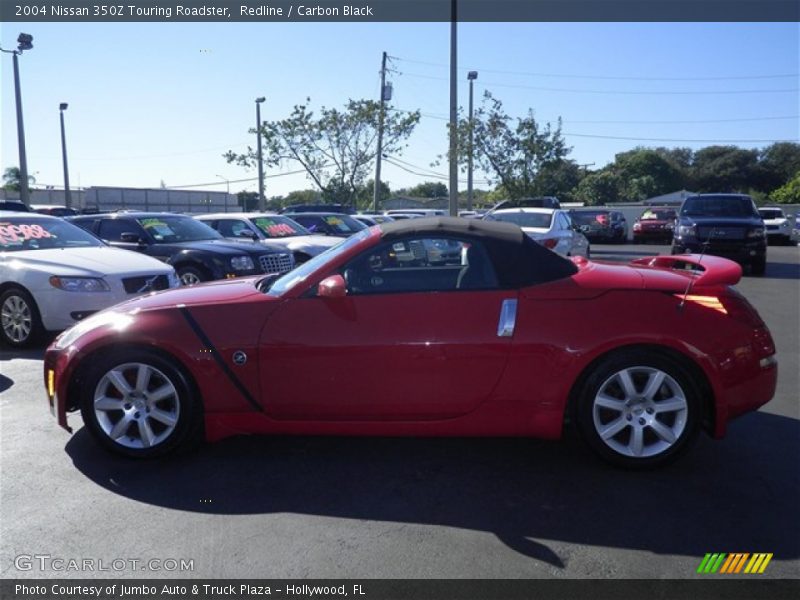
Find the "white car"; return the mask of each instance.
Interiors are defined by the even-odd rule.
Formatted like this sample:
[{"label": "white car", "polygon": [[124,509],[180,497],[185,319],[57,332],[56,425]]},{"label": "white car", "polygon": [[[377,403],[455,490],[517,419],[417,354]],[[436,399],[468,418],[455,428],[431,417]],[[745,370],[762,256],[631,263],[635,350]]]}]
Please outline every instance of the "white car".
[{"label": "white car", "polygon": [[484,218],[488,220],[504,221],[516,224],[530,237],[545,247],[565,256],[581,256],[589,258],[590,254],[590,245],[586,237],[575,228],[567,210],[543,208],[511,208],[507,209],[499,209],[488,214]]},{"label": "white car", "polygon": [[295,265],[299,265],[342,241],[342,238],[314,234],[297,222],[287,216],[257,212],[250,213],[227,213],[207,214],[195,216],[196,219],[206,223],[225,237],[240,240],[251,239],[271,248],[293,252]]},{"label": "white car", "polygon": [[785,244],[792,244],[798,241],[796,233],[797,229],[793,229],[792,224],[787,216],[780,207],[765,207],[757,209],[764,222],[769,243],[779,242]]},{"label": "white car", "polygon": [[179,286],[179,280],[173,268],[156,259],[134,252],[110,247],[86,231],[60,218],[30,213],[0,212],[0,340],[13,347],[21,347],[32,344],[46,332],[64,330],[90,314],[144,293]]}]

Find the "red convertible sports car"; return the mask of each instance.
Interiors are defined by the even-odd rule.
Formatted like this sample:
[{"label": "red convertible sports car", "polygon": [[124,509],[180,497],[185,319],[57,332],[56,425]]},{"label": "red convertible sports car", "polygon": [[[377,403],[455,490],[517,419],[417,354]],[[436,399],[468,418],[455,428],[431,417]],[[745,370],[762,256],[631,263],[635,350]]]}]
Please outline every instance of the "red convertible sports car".
[{"label": "red convertible sports car", "polygon": [[[211,441],[242,433],[445,436],[530,436],[558,439],[566,423],[574,423],[590,446],[605,459],[625,467],[652,467],[667,462],[685,450],[701,427],[715,437],[724,436],[729,419],[767,403],[776,391],[777,365],[772,337],[754,308],[732,287],[742,275],[738,264],[718,257],[692,255],[647,257],[626,265],[601,264],[581,258],[565,259],[532,241],[514,224],[439,217],[388,223],[362,231],[284,275],[223,281],[156,293],[123,303],[90,317],[59,336],[46,352],[44,376],[50,405],[61,426],[68,429],[67,413],[79,410],[89,431],[106,448],[131,457],[163,455],[199,436]],[[443,242],[461,246],[461,261],[430,263],[413,249]]]}]

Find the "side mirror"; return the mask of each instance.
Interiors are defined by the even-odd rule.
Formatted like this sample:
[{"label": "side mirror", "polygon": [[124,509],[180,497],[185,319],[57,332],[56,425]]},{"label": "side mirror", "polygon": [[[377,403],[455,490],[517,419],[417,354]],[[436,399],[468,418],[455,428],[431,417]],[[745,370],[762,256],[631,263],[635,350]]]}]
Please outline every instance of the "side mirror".
[{"label": "side mirror", "polygon": [[328,277],[319,283],[317,291],[317,295],[320,297],[329,298],[338,298],[345,297],[347,293],[346,284],[344,279],[341,275],[337,274]]},{"label": "side mirror", "polygon": [[254,241],[258,239],[258,235],[254,232],[248,229],[242,229],[237,235],[240,237],[250,239]]}]

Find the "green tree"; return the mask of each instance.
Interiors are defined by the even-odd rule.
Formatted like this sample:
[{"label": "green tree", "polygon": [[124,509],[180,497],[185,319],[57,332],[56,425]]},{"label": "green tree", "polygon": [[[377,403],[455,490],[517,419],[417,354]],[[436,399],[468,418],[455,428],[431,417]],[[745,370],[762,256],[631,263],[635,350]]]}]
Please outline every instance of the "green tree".
[{"label": "green tree", "polygon": [[[3,173],[4,189],[11,191],[20,192],[22,188],[21,182],[22,178],[20,167],[7,167]],[[28,188],[30,191],[30,185],[35,183],[35,177],[28,175]]]},{"label": "green tree", "polygon": [[[474,139],[474,161],[477,167],[500,184],[511,199],[542,195],[546,179],[539,176],[549,168],[554,173],[570,151],[561,134],[561,120],[554,128],[549,122],[543,125],[536,121],[531,109],[524,118],[514,119],[505,113],[501,101],[486,92],[481,106],[475,111],[472,128]],[[468,147],[470,124],[468,120],[463,120],[459,128],[459,145],[462,149]],[[466,152],[460,152],[460,161],[466,162]]]},{"label": "green tree", "polygon": [[617,154],[612,169],[619,176],[622,188],[621,193],[625,199],[641,201],[651,197],[672,192],[684,188],[686,184],[686,178],[679,168],[659,151],[643,148],[636,148],[630,151]]},{"label": "green tree", "polygon": [[435,198],[448,196],[448,189],[447,185],[441,182],[436,182],[428,181],[416,185],[408,189],[404,190],[404,194],[414,197]]},{"label": "green tree", "polygon": [[573,160],[557,160],[557,161],[543,165],[536,179],[535,187],[537,196],[557,196],[561,202],[570,202],[575,201],[574,191],[585,175],[580,168]]},{"label": "green tree", "polygon": [[794,177],[781,187],[774,190],[769,196],[769,198],[772,202],[788,204],[796,204],[800,203],[800,169],[795,173]]},{"label": "green tree", "polygon": [[238,206],[242,207],[243,211],[248,212],[258,210],[258,193],[254,192],[241,191],[237,193],[237,202]]},{"label": "green tree", "polygon": [[[374,179],[369,179],[364,184],[359,186],[356,195],[356,208],[361,209],[371,209],[374,201]],[[392,193],[388,184],[382,180],[379,187],[378,201],[380,205],[391,197]]]},{"label": "green tree", "polygon": [[735,146],[708,146],[695,152],[691,175],[692,185],[697,192],[743,192],[753,188],[759,188],[760,172],[758,162],[758,151],[739,148]]},{"label": "green tree", "polygon": [[[318,117],[309,107],[310,97],[305,104],[297,104],[287,119],[263,122],[258,132],[262,137],[266,164],[275,166],[288,161],[299,164],[327,202],[353,203],[358,190],[369,174],[377,154],[377,134],[380,116],[380,103],[370,100],[349,100],[343,109],[321,107]],[[400,154],[420,118],[419,112],[402,113],[385,109],[382,152],[388,154]],[[237,154],[231,151],[225,154],[226,161],[248,167],[256,165],[256,154],[251,147],[245,154]]]},{"label": "green tree", "polygon": [[322,202],[322,196],[319,190],[308,189],[306,190],[296,190],[289,193],[283,198],[283,205],[288,206],[298,204],[318,204]]},{"label": "green tree", "polygon": [[578,200],[582,201],[587,205],[601,205],[613,203],[619,201],[620,197],[621,182],[618,176],[611,170],[603,170],[591,173],[584,177],[575,190],[575,195]]},{"label": "green tree", "polygon": [[768,192],[786,184],[800,169],[800,143],[781,142],[770,145],[761,152],[759,163],[762,173],[761,190]]}]

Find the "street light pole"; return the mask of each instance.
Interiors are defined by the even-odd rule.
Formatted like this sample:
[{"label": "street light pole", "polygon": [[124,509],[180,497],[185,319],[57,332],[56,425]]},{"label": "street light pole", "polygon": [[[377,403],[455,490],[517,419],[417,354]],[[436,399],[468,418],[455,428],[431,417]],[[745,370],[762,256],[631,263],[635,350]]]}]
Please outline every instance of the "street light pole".
[{"label": "street light pole", "polygon": [[64,175],[65,197],[65,206],[70,209],[72,205],[70,187],[69,182],[68,167],[66,141],[65,132],[64,111],[68,108],[68,103],[60,103],[60,123],[62,147],[63,167]]},{"label": "street light pole", "polygon": [[264,212],[266,209],[266,203],[264,193],[264,175],[263,164],[262,143],[260,131],[261,127],[260,105],[265,101],[265,97],[260,97],[255,99],[256,105],[256,113],[257,125],[256,129],[257,139],[258,180],[259,188],[259,197],[258,201],[259,211]]},{"label": "street light pole", "polygon": [[226,190],[225,209],[226,214],[228,211],[228,205],[230,197],[230,181],[224,177],[218,174],[214,175],[220,179],[224,181],[226,184]]},{"label": "street light pole", "polygon": [[450,102],[449,131],[450,135],[449,144],[449,216],[457,216],[458,212],[458,137],[457,114],[457,0],[451,0],[451,22],[450,45]]},{"label": "street light pole", "polygon": [[30,206],[30,195],[28,187],[28,176],[23,119],[21,93],[18,60],[18,56],[25,50],[29,50],[33,48],[32,41],[33,37],[28,34],[22,33],[17,37],[18,49],[12,51],[0,49],[4,52],[13,54],[13,66],[15,89],[16,111],[18,137],[20,180],[20,198],[23,203]]},{"label": "street light pole", "polygon": [[468,160],[468,171],[467,210],[472,210],[473,204],[473,84],[478,75],[478,71],[468,71],[469,89],[469,137]]}]

